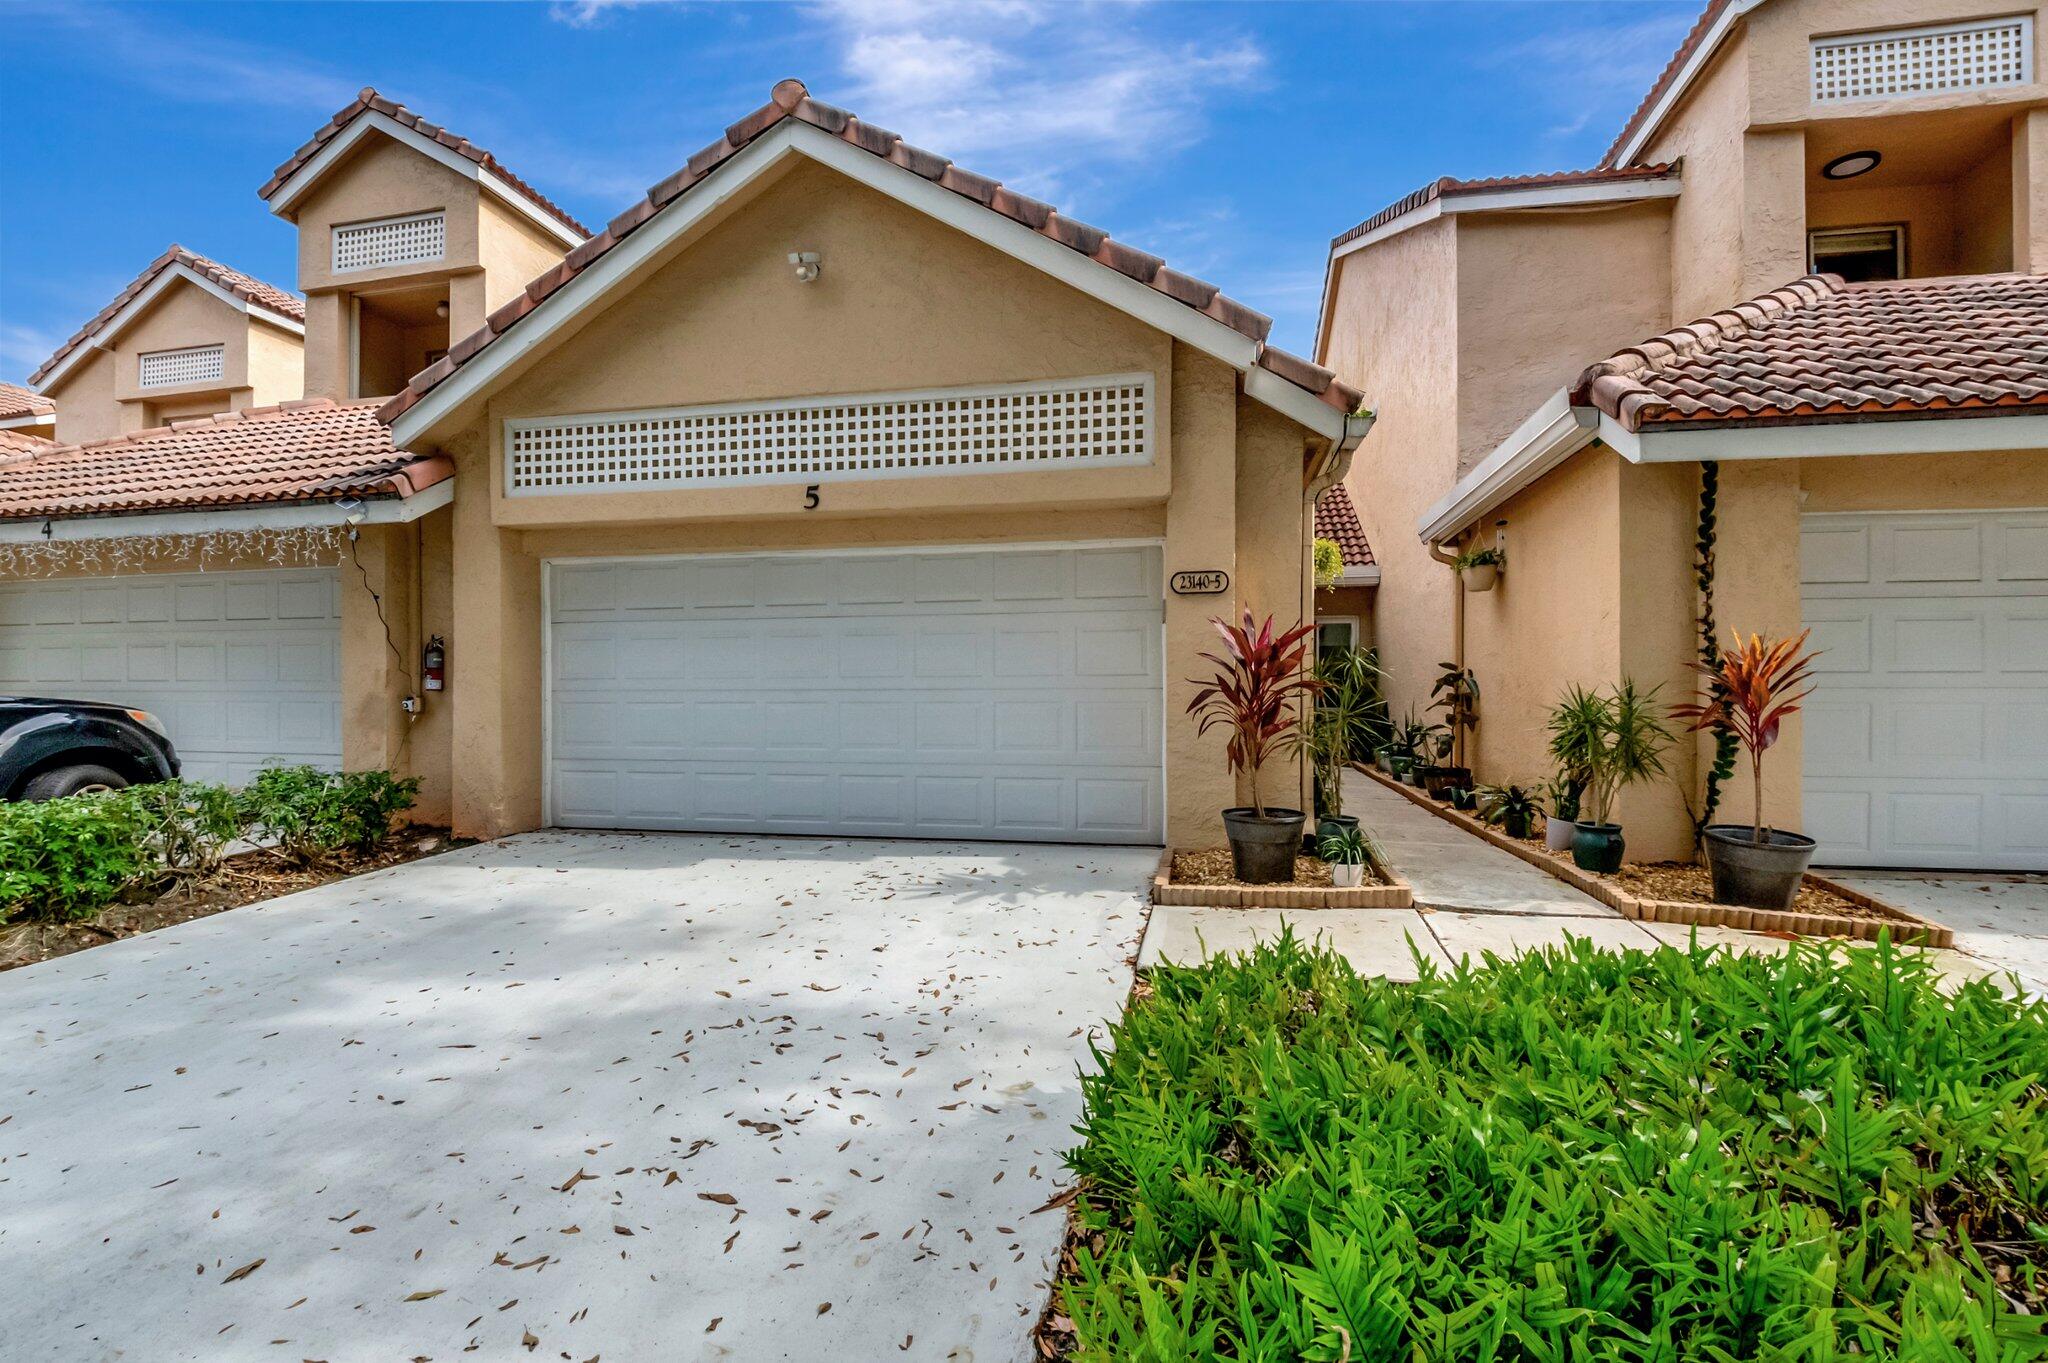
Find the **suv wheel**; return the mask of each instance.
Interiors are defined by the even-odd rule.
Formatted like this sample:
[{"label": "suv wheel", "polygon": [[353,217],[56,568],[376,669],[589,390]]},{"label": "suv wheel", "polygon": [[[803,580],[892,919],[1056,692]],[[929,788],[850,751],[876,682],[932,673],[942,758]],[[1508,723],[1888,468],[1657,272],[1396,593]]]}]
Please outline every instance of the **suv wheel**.
[{"label": "suv wheel", "polygon": [[51,769],[33,776],[24,786],[22,798],[32,801],[46,800],[81,794],[100,794],[127,788],[131,783],[127,777],[111,769],[96,765],[77,765]]}]

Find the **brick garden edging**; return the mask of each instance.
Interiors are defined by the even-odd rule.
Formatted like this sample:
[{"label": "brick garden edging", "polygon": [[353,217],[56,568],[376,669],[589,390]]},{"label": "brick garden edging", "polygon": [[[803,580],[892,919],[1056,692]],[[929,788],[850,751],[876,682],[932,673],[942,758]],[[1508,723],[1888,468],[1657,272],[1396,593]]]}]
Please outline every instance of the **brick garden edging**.
[{"label": "brick garden edging", "polygon": [[1483,821],[1434,800],[1421,790],[1396,781],[1374,768],[1354,763],[1353,768],[1438,816],[1555,877],[1634,920],[1725,927],[1754,931],[1875,940],[1882,929],[1891,928],[1896,939],[1929,947],[1951,947],[1954,930],[1811,872],[1806,877],[1811,884],[1894,919],[1891,923],[1789,910],[1778,911],[1684,901],[1644,900],[1628,894],[1601,877],[1584,872],[1568,859],[1509,836]]},{"label": "brick garden edging", "polygon": [[1412,886],[1389,866],[1379,865],[1374,868],[1388,883],[1353,887],[1280,885],[1268,886],[1181,885],[1170,881],[1175,848],[1165,849],[1152,881],[1151,898],[1154,905],[1208,907],[1331,909],[1376,908],[1410,909],[1414,904]]}]

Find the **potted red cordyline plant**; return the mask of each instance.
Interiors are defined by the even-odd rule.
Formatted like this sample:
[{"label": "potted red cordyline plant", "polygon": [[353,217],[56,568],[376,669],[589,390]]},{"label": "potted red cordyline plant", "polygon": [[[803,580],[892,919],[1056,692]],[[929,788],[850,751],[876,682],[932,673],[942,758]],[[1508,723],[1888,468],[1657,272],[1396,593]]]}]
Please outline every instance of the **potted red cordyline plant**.
[{"label": "potted red cordyline plant", "polygon": [[1323,684],[1303,669],[1314,624],[1302,624],[1277,634],[1272,616],[1259,625],[1247,609],[1239,625],[1215,617],[1211,621],[1224,641],[1224,652],[1199,655],[1218,669],[1212,677],[1188,679],[1200,687],[1186,711],[1199,719],[1198,734],[1220,726],[1228,731],[1226,755],[1231,772],[1248,776],[1251,805],[1222,811],[1237,878],[1249,884],[1292,881],[1306,815],[1299,809],[1265,806],[1258,787],[1262,763],[1295,752],[1303,742],[1300,707],[1313,699]]},{"label": "potted red cordyline plant", "polygon": [[1737,631],[1734,648],[1723,655],[1718,665],[1699,662],[1692,664],[1711,684],[1703,700],[1674,707],[1673,716],[1689,720],[1694,731],[1724,729],[1733,734],[1749,755],[1753,784],[1753,821],[1751,825],[1711,825],[1703,830],[1716,902],[1780,910],[1792,906],[1816,845],[1813,838],[1770,828],[1764,822],[1762,770],[1763,754],[1778,741],[1783,720],[1799,710],[1801,701],[1812,692],[1812,665],[1816,655],[1803,651],[1810,629],[1795,638],[1772,641],[1759,634],[1745,640]]}]

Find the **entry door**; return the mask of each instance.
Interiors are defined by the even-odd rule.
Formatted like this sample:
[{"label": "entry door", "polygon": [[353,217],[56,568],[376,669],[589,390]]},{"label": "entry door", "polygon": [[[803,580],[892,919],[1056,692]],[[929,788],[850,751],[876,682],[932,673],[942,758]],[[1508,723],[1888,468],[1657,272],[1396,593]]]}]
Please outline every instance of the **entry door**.
[{"label": "entry door", "polygon": [[266,763],[307,763],[338,769],[341,760],[339,578],[333,568],[64,578],[0,583],[0,689],[13,694],[114,702],[151,711],[163,719],[188,778],[240,784]]},{"label": "entry door", "polygon": [[1803,785],[1806,832],[1819,839],[1822,864],[2048,871],[2048,513],[1809,515],[1802,521],[1802,607],[1820,656],[1815,693],[1805,708]]},{"label": "entry door", "polygon": [[1151,546],[948,552],[910,550],[856,554],[721,555],[599,563],[558,562],[549,569],[549,815],[561,826],[1155,844],[1163,837],[1161,551]]}]

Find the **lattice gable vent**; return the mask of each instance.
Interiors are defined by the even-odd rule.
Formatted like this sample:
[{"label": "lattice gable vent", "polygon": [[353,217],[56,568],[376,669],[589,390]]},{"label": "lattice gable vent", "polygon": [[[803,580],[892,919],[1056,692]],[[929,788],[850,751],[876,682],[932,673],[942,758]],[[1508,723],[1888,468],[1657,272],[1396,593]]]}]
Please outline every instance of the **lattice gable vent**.
[{"label": "lattice gable vent", "polygon": [[1811,41],[1812,97],[1816,104],[1895,97],[2028,83],[2033,71],[2033,19],[2028,15],[1816,38]]},{"label": "lattice gable vent", "polygon": [[340,272],[443,259],[446,239],[445,214],[437,211],[384,219],[333,228],[333,271]]},{"label": "lattice gable vent", "polygon": [[139,358],[138,386],[144,388],[171,387],[218,380],[224,377],[224,346],[220,344],[141,354]]},{"label": "lattice gable vent", "polygon": [[507,488],[513,495],[756,484],[761,485],[1018,471],[1052,467],[1105,467],[1149,464],[1154,459],[1151,376],[1135,375],[975,388],[720,405],[508,421],[506,430]]}]

